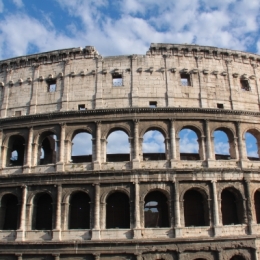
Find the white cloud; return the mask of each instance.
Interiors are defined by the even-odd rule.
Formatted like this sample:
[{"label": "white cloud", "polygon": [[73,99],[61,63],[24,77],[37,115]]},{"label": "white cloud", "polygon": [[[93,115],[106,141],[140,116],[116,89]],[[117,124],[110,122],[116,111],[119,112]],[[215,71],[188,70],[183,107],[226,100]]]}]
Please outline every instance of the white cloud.
[{"label": "white cloud", "polygon": [[86,133],[79,133],[73,138],[72,143],[73,141],[72,150],[72,156],[81,155],[91,155],[92,153],[92,137],[90,134]]},{"label": "white cloud", "polygon": [[159,131],[153,130],[146,132],[145,135],[143,137],[143,142],[142,147],[143,153],[164,153],[165,151],[165,147],[164,138],[162,134]]},{"label": "white cloud", "polygon": [[15,5],[19,8],[23,7],[23,3],[22,0],[12,0]]},{"label": "white cloud", "polygon": [[229,149],[229,144],[224,142],[216,142],[214,143],[215,153],[218,154],[223,154],[228,155],[230,154]]},{"label": "white cloud", "polygon": [[179,140],[180,153],[198,153],[199,148],[197,140],[198,139],[194,131],[187,129],[185,129],[180,132],[180,142]]},{"label": "white cloud", "polygon": [[128,138],[128,135],[122,131],[115,131],[110,134],[107,139],[107,154],[123,153],[127,153],[127,155],[130,151],[130,146]]}]

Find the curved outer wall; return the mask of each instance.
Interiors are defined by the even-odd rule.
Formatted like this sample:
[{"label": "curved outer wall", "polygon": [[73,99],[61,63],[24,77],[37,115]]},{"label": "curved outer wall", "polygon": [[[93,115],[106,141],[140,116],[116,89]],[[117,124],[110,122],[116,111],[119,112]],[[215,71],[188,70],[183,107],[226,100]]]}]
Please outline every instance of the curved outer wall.
[{"label": "curved outer wall", "polygon": [[[1,158],[0,181],[0,259],[181,259],[258,259],[260,227],[258,218],[257,195],[260,187],[259,178],[260,161],[247,158],[245,132],[253,133],[260,147],[260,120],[259,103],[260,56],[249,53],[196,45],[153,44],[145,55],[101,57],[94,47],[68,49],[0,61],[0,103],[1,111],[0,126]],[[116,192],[122,192],[127,199],[130,220],[125,227],[107,228],[109,207],[108,198]],[[108,134],[117,129],[122,130],[129,136],[130,155],[127,160],[113,161],[107,159],[106,146]],[[70,229],[70,214],[73,194],[86,193],[89,201],[89,228]],[[147,160],[142,151],[143,134],[152,129],[160,130],[165,139],[165,158],[158,160]],[[163,215],[167,210],[166,225],[147,227],[144,203],[153,191],[166,200]],[[71,158],[72,138],[80,131],[92,134],[92,156],[89,161],[78,163]],[[180,152],[179,132],[184,128],[194,129],[198,137],[199,153],[197,160],[184,160]],[[201,225],[188,225],[185,219],[189,213],[187,191],[195,191],[203,206],[203,220]],[[42,193],[51,200],[51,228],[35,228],[35,220]],[[216,159],[214,152],[214,132],[217,128],[223,130],[228,134],[230,149],[230,158]],[[17,210],[18,214],[16,231],[5,228],[4,221],[8,206],[8,194],[14,195],[18,201]],[[230,195],[237,208],[237,223],[226,223],[224,197]],[[41,159],[41,149],[46,136],[57,135],[57,139],[50,141],[50,150],[56,148],[56,152],[46,164]],[[23,150],[22,164],[15,166],[8,161],[14,146],[17,151]],[[118,86],[113,85],[113,78],[123,83]]]}]

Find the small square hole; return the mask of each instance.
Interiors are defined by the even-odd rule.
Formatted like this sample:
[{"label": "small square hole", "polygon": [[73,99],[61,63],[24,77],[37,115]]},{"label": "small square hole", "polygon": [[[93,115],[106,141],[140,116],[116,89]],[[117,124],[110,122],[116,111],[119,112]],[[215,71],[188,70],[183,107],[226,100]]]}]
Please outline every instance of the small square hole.
[{"label": "small square hole", "polygon": [[248,80],[242,79],[240,81],[241,89],[245,91],[250,91],[250,86]]},{"label": "small square hole", "polygon": [[81,104],[79,105],[78,106],[78,110],[81,111],[86,110],[85,105],[86,104]]},{"label": "small square hole", "polygon": [[48,92],[55,92],[56,90],[56,80],[52,79],[54,80],[49,80],[47,81],[48,85]]},{"label": "small square hole", "polygon": [[122,75],[120,74],[113,74],[112,77],[113,82],[113,86],[123,86],[123,82]]},{"label": "small square hole", "polygon": [[224,105],[220,103],[217,103],[217,108],[222,109],[224,109]]},{"label": "small square hole", "polygon": [[15,114],[13,115],[17,116],[21,116],[21,111],[15,111]]},{"label": "small square hole", "polygon": [[185,73],[182,73],[181,76],[181,85],[184,86],[191,86],[190,79],[190,75]]},{"label": "small square hole", "polygon": [[157,106],[157,102],[153,101],[150,101],[149,103],[149,107],[152,108],[156,108]]}]

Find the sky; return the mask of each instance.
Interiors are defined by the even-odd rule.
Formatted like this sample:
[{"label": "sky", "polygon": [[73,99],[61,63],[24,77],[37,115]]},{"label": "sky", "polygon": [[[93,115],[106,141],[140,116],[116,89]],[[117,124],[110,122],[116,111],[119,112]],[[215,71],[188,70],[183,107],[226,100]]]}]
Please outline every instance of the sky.
[{"label": "sky", "polygon": [[149,47],[150,43],[183,43],[222,47],[260,53],[260,16],[260,0],[183,0],[179,1],[169,0],[160,1],[156,0],[48,0],[41,1],[33,0],[0,0],[0,60],[12,57],[64,48],[94,46],[102,56],[137,54],[145,54]]},{"label": "sky", "polygon": [[[21,0],[0,0],[0,60],[13,57],[65,48],[94,46],[102,56],[137,54],[145,54],[151,43],[181,43],[205,45],[246,51],[260,54],[260,0],[166,0],[162,1],[154,0]],[[158,152],[164,152],[163,136],[156,132],[148,133],[143,145],[143,151]],[[185,152],[198,152],[197,136],[190,130],[186,130],[180,134],[180,151]],[[113,152],[125,152],[129,151],[128,137],[126,138],[123,133],[114,133],[108,143],[108,152],[117,149]],[[215,144],[216,153],[229,154],[229,145],[225,137],[215,136],[216,146]],[[256,140],[248,135],[247,149],[249,154],[257,156]],[[82,136],[74,141],[76,147],[84,139],[88,144],[89,140]],[[88,146],[73,152],[78,154],[83,149],[87,153],[92,150]],[[118,142],[116,149],[112,143]]]}]

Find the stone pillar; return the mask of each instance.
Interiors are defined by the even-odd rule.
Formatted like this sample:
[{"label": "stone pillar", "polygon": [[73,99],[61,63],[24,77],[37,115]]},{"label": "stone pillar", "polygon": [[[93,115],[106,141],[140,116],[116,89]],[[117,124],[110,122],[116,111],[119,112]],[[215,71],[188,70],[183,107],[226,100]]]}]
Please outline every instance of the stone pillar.
[{"label": "stone pillar", "polygon": [[247,153],[245,147],[245,141],[242,135],[241,130],[241,124],[240,122],[236,122],[236,126],[238,141],[238,149],[240,164],[240,165],[243,169],[243,165],[248,161],[247,158]]},{"label": "stone pillar", "polygon": [[214,160],[214,157],[212,149],[212,143],[210,129],[209,125],[209,121],[207,120],[205,120],[205,126],[206,142],[206,153],[207,155],[208,167],[212,166],[211,165],[211,161]]},{"label": "stone pillar", "polygon": [[103,108],[103,86],[102,88],[103,82],[103,77],[105,77],[102,72],[101,74],[99,71],[103,70],[103,58],[100,57],[100,56],[96,58],[96,67],[95,84],[95,88],[93,89],[96,89],[95,98],[95,109],[98,109]]},{"label": "stone pillar", "polygon": [[132,107],[138,107],[139,105],[139,94],[137,84],[135,84],[137,80],[138,82],[140,78],[139,72],[138,75],[137,72],[136,72],[138,68],[137,55],[133,55],[130,57],[131,61],[131,103]]},{"label": "stone pillar", "polygon": [[173,169],[174,163],[173,161],[177,159],[176,144],[175,126],[175,120],[171,119],[170,122],[170,149],[171,153],[170,151],[171,157],[171,166]]},{"label": "stone pillar", "polygon": [[15,255],[17,258],[17,260],[22,260],[23,259],[22,254],[15,254]]},{"label": "stone pillar", "polygon": [[70,84],[71,77],[70,76],[66,76],[70,74],[70,60],[64,60],[63,62],[64,66],[63,68],[63,72],[60,76],[60,80],[61,79],[63,84],[61,102],[61,111],[67,111],[68,109],[69,92]]},{"label": "stone pillar", "polygon": [[135,185],[135,223],[134,238],[137,239],[142,238],[141,231],[140,214],[140,186],[138,182],[136,182]]},{"label": "stone pillar", "polygon": [[180,182],[176,181],[174,183],[174,199],[175,203],[174,207],[175,219],[175,237],[181,237],[182,235],[180,213],[180,208],[179,187],[179,183]]},{"label": "stone pillar", "polygon": [[200,160],[205,161],[203,160],[207,160],[206,159],[205,143],[205,136],[201,136],[198,141],[199,141],[199,150]]},{"label": "stone pillar", "polygon": [[1,146],[1,150],[2,160],[1,167],[3,170],[6,166],[7,157],[6,159],[7,156],[7,149],[8,147],[4,145]]},{"label": "stone pillar", "polygon": [[143,260],[142,253],[137,253],[135,254],[136,256],[136,260]]},{"label": "stone pillar", "polygon": [[93,164],[93,169],[95,170],[99,170],[101,166],[101,123],[102,122],[98,121],[96,123],[96,160]]},{"label": "stone pillar", "polygon": [[134,122],[134,159],[132,161],[132,168],[135,169],[139,168],[140,166],[140,157],[139,155],[140,151],[139,153],[140,148],[139,143],[139,122],[140,121],[136,120]]},{"label": "stone pillar", "polygon": [[252,222],[253,222],[252,215],[253,214],[252,209],[251,197],[250,186],[250,181],[249,179],[245,179],[245,190],[246,202],[247,206],[246,204],[247,211],[246,209],[248,221],[248,232],[249,234],[253,234],[254,232],[253,233]]},{"label": "stone pillar", "polygon": [[[0,145],[2,148],[3,139],[3,132],[4,131],[0,130]],[[1,147],[0,150],[0,159],[2,162],[3,165],[3,162],[4,158],[2,156],[2,149]],[[1,166],[2,169],[2,165]]]},{"label": "stone pillar", "polygon": [[214,225],[214,235],[217,236],[221,236],[221,229],[219,221],[219,209],[217,193],[216,180],[213,180],[211,181],[212,185],[213,202],[213,209]]},{"label": "stone pillar", "polygon": [[260,259],[258,257],[258,253],[257,246],[254,250],[254,259],[256,260]]},{"label": "stone pillar", "polygon": [[60,260],[60,254],[53,254],[54,259],[56,260]]},{"label": "stone pillar", "polygon": [[62,194],[62,185],[57,185],[57,197],[56,212],[56,216],[55,229],[53,231],[53,240],[57,240],[60,241],[61,239],[61,212]]},{"label": "stone pillar", "polygon": [[94,253],[95,260],[100,260],[100,254],[98,253]]},{"label": "stone pillar", "polygon": [[94,217],[94,229],[92,229],[92,240],[99,240],[100,238],[100,184],[98,183],[96,183],[94,184],[95,188],[95,200]]},{"label": "stone pillar", "polygon": [[30,104],[30,114],[36,114],[37,112],[38,94],[39,82],[38,77],[39,79],[39,70],[40,66],[38,65],[34,65],[33,68],[33,75],[31,83],[31,88],[32,90]]},{"label": "stone pillar", "polygon": [[32,162],[32,151],[33,135],[33,127],[30,127],[29,130],[28,140],[27,149],[26,160],[25,164],[26,163],[23,168],[23,173],[28,173],[32,172],[30,170]]},{"label": "stone pillar", "polygon": [[65,148],[65,138],[66,124],[60,124],[60,134],[59,151],[59,156],[58,160],[59,160],[57,164],[56,165],[56,171],[61,172],[65,171],[64,170],[64,156],[65,152],[64,154]]},{"label": "stone pillar", "polygon": [[25,239],[26,221],[26,214],[27,196],[28,190],[26,185],[22,186],[22,203],[21,207],[20,224],[18,231],[17,229],[17,234],[16,241],[24,241]]}]

